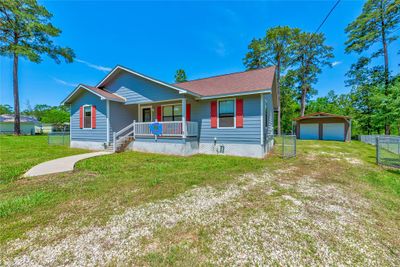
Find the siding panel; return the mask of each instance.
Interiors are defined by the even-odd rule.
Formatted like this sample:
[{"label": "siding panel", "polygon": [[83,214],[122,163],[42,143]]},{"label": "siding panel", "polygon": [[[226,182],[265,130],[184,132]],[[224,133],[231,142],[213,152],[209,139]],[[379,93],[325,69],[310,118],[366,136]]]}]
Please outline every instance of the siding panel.
[{"label": "siding panel", "polygon": [[113,132],[117,132],[119,131],[128,125],[133,123],[133,120],[138,120],[138,106],[136,105],[125,105],[121,103],[115,102],[110,101],[110,132],[109,130],[110,138],[110,142],[114,141],[113,140]]},{"label": "siding panel", "polygon": [[[76,99],[71,105],[71,139],[75,141],[83,141],[102,142],[106,142],[107,129],[106,114],[106,101],[102,101],[99,97],[87,91],[83,91]],[[80,129],[79,124],[79,110],[81,106],[86,105],[96,105],[96,129]]]},{"label": "siding panel", "polygon": [[126,98],[126,104],[132,104],[153,102],[162,101],[173,99],[183,98],[183,95],[180,95],[178,91],[155,83],[139,77],[136,77],[130,74],[126,73],[120,73],[106,88],[107,90],[120,96]]},{"label": "siding panel", "polygon": [[217,138],[217,143],[247,144],[260,144],[261,140],[260,101],[260,96],[258,95],[253,96],[241,97],[243,100],[243,128],[225,129],[211,128],[210,101],[192,102],[192,121],[196,121],[199,123],[200,133],[200,142],[207,143],[214,142],[214,138]]}]

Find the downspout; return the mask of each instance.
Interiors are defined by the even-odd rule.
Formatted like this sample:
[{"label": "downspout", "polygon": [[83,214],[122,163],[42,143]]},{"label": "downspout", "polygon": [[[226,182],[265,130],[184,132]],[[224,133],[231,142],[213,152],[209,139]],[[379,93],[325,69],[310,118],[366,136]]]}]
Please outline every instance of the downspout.
[{"label": "downspout", "polygon": [[72,130],[72,123],[71,125],[72,119],[72,104],[69,105],[70,111],[70,116],[69,125],[70,141],[70,145],[71,147],[72,137],[72,133],[71,128]]},{"label": "downspout", "polygon": [[109,146],[110,142],[110,109],[109,100],[106,100],[106,106],[107,122],[107,146]]},{"label": "downspout", "polygon": [[260,94],[260,121],[261,119],[260,126],[261,126],[260,133],[261,142],[260,142],[262,147],[263,147],[265,154],[264,137],[264,101],[263,94]]},{"label": "downspout", "polygon": [[182,137],[184,139],[186,139],[187,135],[187,126],[186,119],[187,121],[186,114],[186,98],[182,98],[182,132],[183,130]]}]

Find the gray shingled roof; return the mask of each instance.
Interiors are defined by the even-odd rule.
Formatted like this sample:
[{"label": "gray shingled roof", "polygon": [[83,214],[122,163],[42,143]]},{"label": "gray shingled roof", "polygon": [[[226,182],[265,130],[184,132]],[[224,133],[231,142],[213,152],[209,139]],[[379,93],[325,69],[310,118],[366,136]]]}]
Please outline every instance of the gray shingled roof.
[{"label": "gray shingled roof", "polygon": [[[20,122],[22,123],[26,123],[30,122],[33,123],[39,123],[39,122],[35,117],[31,116],[20,115]],[[4,115],[0,115],[0,122],[7,122],[14,123],[15,117],[15,115],[13,114],[2,114]]]}]

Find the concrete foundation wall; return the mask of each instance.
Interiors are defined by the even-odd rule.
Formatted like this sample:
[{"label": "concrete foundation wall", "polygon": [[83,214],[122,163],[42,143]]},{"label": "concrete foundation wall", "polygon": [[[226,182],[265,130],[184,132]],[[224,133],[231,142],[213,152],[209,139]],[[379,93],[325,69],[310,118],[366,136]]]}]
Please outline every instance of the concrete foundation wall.
[{"label": "concrete foundation wall", "polygon": [[200,143],[199,148],[199,153],[206,154],[225,155],[238,156],[258,158],[263,158],[265,154],[263,146],[258,144],[237,144],[207,143]]},{"label": "concrete foundation wall", "polygon": [[105,150],[104,146],[104,142],[83,141],[82,141],[71,141],[70,146],[72,148],[79,148],[91,150]]},{"label": "concrete foundation wall", "polygon": [[[171,155],[186,156],[197,154],[203,154],[224,155],[248,157],[259,158],[263,158],[265,155],[265,149],[263,145],[253,144],[243,144],[201,143],[199,144],[197,140],[167,139],[161,139],[156,141],[153,139],[138,139],[132,142],[128,145],[127,150],[151,153],[167,154]],[[79,141],[71,141],[71,148],[80,148],[92,150],[104,150],[104,142]],[[273,147],[273,140],[267,143],[267,147]]]},{"label": "concrete foundation wall", "polygon": [[170,140],[160,140],[158,141],[145,139],[143,140],[138,139],[138,140],[132,142],[127,148],[134,151],[139,151],[143,152],[154,153],[166,154],[184,156],[189,156],[198,153],[199,149],[198,148],[198,142],[195,140],[179,140],[171,142]]}]

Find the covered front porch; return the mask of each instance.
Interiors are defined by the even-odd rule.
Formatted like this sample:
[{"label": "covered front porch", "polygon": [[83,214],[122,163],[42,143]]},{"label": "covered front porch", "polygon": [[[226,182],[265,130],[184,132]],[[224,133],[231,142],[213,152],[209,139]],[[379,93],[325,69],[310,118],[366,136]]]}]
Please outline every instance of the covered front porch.
[{"label": "covered front porch", "polygon": [[[134,121],[132,127],[133,125],[133,138],[143,138],[147,137],[156,138],[177,138],[198,137],[198,123],[190,121],[165,121],[157,122],[159,121],[153,122],[138,122]],[[150,129],[157,125],[160,130],[160,134],[156,134]]]},{"label": "covered front porch", "polygon": [[[131,104],[129,108],[137,111],[132,115],[133,121],[118,131],[112,131],[110,144],[114,151],[121,151],[128,149],[150,152],[157,152],[175,154],[182,154],[180,150],[184,149],[188,142],[192,148],[195,141],[198,148],[198,141],[199,131],[198,122],[194,121],[190,121],[191,117],[191,104],[187,103],[186,99],[179,99],[160,102],[145,103],[135,104],[133,109]],[[162,152],[158,150],[163,147]],[[193,155],[193,152],[188,153]],[[178,148],[180,145],[181,149]]]}]

